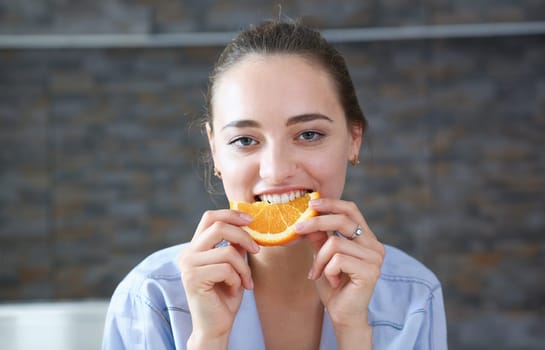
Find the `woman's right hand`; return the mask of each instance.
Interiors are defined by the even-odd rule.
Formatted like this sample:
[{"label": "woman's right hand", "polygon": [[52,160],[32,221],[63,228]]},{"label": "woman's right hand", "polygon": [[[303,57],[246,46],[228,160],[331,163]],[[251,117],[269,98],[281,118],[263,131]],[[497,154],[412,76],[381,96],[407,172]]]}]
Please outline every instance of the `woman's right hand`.
[{"label": "woman's right hand", "polygon": [[[225,209],[208,211],[203,215],[192,240],[179,256],[178,261],[193,323],[193,330],[188,342],[188,348],[227,348],[228,340],[236,314],[240,306],[244,289],[253,289],[253,282],[250,269],[245,259],[246,252],[255,253],[259,252],[259,247],[251,237],[239,227],[249,224],[252,220],[247,215],[234,211]],[[220,247],[215,247],[224,240],[230,243]]]}]

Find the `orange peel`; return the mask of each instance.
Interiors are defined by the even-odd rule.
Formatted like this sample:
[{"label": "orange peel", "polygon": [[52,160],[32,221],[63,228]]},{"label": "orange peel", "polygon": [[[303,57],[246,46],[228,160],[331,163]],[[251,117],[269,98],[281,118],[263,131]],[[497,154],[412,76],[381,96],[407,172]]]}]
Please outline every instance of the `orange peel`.
[{"label": "orange peel", "polygon": [[253,220],[249,225],[241,227],[260,245],[265,246],[275,246],[287,244],[299,237],[295,230],[295,225],[317,215],[316,211],[308,206],[309,200],[320,198],[319,192],[311,192],[286,203],[270,203],[263,201],[250,203],[239,201],[229,202],[230,209],[245,213],[251,216]]}]

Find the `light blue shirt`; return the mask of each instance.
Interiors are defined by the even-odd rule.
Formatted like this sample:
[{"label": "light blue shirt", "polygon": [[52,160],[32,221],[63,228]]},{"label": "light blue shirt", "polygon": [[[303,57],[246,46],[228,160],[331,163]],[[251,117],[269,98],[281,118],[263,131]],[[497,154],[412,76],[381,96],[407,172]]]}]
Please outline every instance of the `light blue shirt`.
[{"label": "light blue shirt", "polygon": [[[112,296],[106,320],[102,349],[186,349],[186,343],[192,329],[191,317],[176,258],[186,245],[182,244],[159,251],[151,255],[132,270],[119,285]],[[379,279],[376,285],[369,307],[369,322],[373,329],[373,339],[374,349],[429,349],[438,350],[447,349],[445,314],[441,286],[434,274],[419,262],[396,248],[386,246],[386,254]],[[234,322],[229,342],[229,349],[241,349],[264,350],[265,347],[253,291],[245,291],[240,308]],[[337,349],[336,340],[331,321],[326,310],[322,326],[320,349],[327,350]]]}]

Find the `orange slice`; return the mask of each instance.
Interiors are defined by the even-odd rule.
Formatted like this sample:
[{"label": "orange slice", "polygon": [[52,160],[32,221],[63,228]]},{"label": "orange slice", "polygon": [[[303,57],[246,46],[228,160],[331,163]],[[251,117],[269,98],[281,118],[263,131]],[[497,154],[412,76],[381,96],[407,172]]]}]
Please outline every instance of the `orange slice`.
[{"label": "orange slice", "polygon": [[250,215],[254,220],[247,226],[242,227],[257,243],[263,246],[271,246],[282,245],[292,241],[298,237],[295,231],[294,226],[298,223],[317,215],[316,211],[308,207],[309,200],[320,198],[319,192],[312,192],[286,203],[279,203],[257,202],[253,203],[241,202],[230,202],[230,208]]}]

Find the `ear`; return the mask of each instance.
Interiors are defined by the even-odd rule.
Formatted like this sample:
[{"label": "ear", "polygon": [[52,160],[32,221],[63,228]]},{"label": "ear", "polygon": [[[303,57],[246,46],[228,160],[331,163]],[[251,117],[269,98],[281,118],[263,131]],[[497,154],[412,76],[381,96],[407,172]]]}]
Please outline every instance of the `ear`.
[{"label": "ear", "polygon": [[212,128],[209,122],[206,122],[205,126],[208,140],[211,152],[212,158],[214,165],[216,164],[216,153],[214,141],[214,136]]},{"label": "ear", "polygon": [[361,124],[357,123],[353,123],[349,128],[350,135],[349,144],[349,161],[353,159],[357,159],[359,156],[360,149],[362,141],[363,133],[363,129]]}]

